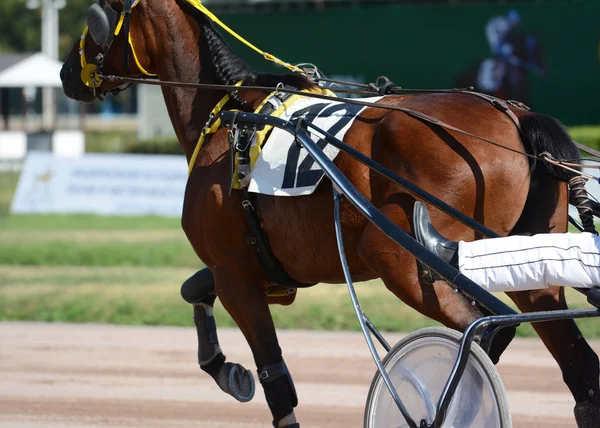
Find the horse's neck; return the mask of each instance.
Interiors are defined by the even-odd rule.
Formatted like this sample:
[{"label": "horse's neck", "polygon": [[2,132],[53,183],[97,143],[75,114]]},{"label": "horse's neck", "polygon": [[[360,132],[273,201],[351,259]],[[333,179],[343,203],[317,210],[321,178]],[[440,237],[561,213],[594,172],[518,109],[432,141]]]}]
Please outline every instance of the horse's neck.
[{"label": "horse's neck", "polygon": [[[228,68],[223,63],[223,54],[230,54],[224,60],[230,63],[238,61],[227,48],[219,44],[221,39],[207,22],[189,17],[183,9],[173,8],[159,15],[169,20],[165,28],[177,29],[177,38],[164,37],[156,42],[159,46],[152,63],[156,64],[158,78],[162,80],[191,83],[222,83],[230,76],[223,76],[223,69]],[[202,129],[206,123],[212,109],[226,93],[225,91],[183,88],[171,88],[163,87],[162,91],[170,118],[176,134],[188,161],[192,155]]]},{"label": "horse's neck", "polygon": [[[201,131],[209,117],[210,112],[214,106],[224,94],[217,91],[212,91],[178,88],[168,88],[164,87],[162,90],[170,119],[183,151],[189,161],[197,143]],[[184,70],[172,68],[172,72],[160,73],[158,77],[162,80],[199,83],[209,83],[211,79],[203,79]]]}]

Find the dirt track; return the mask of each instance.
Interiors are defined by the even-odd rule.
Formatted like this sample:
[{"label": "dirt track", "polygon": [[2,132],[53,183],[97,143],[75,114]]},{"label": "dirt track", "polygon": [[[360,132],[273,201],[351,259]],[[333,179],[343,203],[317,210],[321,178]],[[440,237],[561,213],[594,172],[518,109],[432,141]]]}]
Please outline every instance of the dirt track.
[{"label": "dirt track", "polygon": [[[195,362],[195,334],[193,328],[137,327],[19,323],[0,323],[0,427],[235,427],[250,428],[270,426],[270,415],[260,388],[252,402],[241,405],[221,392],[209,377],[199,370]],[[286,362],[295,379],[300,403],[296,413],[304,428],[361,427],[366,394],[375,369],[361,334],[293,331],[281,331],[279,335]],[[498,368],[508,391],[514,427],[575,427],[572,415],[573,402],[554,361],[539,340],[514,340]],[[249,349],[240,333],[233,330],[220,330],[220,340],[228,360],[239,362],[248,368],[254,368]],[[387,335],[389,342],[395,342],[399,335]],[[600,343],[593,343],[594,348],[600,351]]]}]

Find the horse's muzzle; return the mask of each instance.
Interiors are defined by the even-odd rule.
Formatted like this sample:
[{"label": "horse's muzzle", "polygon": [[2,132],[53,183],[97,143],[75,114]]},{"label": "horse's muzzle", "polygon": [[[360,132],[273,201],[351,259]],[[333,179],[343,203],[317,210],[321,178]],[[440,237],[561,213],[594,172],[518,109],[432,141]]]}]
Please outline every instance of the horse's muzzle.
[{"label": "horse's muzzle", "polygon": [[96,98],[90,90],[81,82],[80,73],[73,69],[68,62],[65,62],[62,67],[60,72],[60,76],[62,83],[63,90],[66,96],[77,101],[85,103],[92,103]]}]

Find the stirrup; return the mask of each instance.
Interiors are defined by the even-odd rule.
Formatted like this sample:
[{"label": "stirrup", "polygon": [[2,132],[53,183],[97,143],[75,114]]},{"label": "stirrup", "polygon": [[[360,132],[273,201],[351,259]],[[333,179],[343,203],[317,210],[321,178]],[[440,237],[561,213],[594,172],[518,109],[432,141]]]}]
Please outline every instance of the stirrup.
[{"label": "stirrup", "polygon": [[417,201],[414,206],[413,213],[413,227],[416,240],[437,256],[454,267],[458,269],[458,243],[450,240],[441,235],[433,226],[428,212],[426,206],[422,203]]}]

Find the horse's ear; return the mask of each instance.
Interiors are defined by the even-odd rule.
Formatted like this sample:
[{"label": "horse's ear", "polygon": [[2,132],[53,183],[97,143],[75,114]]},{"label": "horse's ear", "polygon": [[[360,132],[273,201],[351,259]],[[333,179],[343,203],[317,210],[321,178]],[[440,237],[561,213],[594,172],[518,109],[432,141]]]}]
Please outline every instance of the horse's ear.
[{"label": "horse's ear", "polygon": [[106,13],[100,4],[102,1],[94,4],[89,8],[88,15],[88,31],[93,40],[100,46],[103,47],[107,45],[111,31],[110,23]]}]

